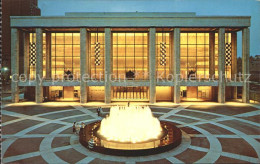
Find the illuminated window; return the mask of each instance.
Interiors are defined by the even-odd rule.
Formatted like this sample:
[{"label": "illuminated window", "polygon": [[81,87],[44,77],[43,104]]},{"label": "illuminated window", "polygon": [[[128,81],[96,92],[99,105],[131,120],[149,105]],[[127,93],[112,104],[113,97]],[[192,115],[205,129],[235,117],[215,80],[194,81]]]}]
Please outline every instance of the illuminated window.
[{"label": "illuminated window", "polygon": [[209,33],[181,33],[181,43],[180,47],[181,55],[180,59],[181,61],[181,72],[182,78],[186,79],[188,78],[195,79],[205,79],[209,77]]},{"label": "illuminated window", "polygon": [[170,42],[170,33],[168,32],[165,32],[161,33],[156,33],[156,73],[158,78],[161,78],[166,79],[168,76],[170,72],[171,60]]},{"label": "illuminated window", "polygon": [[218,33],[215,33],[215,78],[218,79]]},{"label": "illuminated window", "polygon": [[51,36],[51,48],[52,62],[51,60],[52,68],[52,78],[55,79],[75,79],[79,78],[80,72],[80,34],[78,33],[52,33]]},{"label": "illuminated window", "polygon": [[147,48],[148,48],[147,44],[148,40],[147,37],[147,33],[141,33],[135,32],[137,33],[113,33],[113,71],[114,77],[112,78],[119,79],[125,79],[123,78],[131,79],[135,79],[139,80],[148,79],[148,55]]}]

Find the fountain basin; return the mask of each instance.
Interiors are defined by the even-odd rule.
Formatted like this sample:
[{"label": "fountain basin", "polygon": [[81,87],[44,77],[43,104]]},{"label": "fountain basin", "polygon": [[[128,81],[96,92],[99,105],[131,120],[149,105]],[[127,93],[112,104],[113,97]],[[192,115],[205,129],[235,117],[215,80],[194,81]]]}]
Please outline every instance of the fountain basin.
[{"label": "fountain basin", "polygon": [[[101,123],[101,121],[97,121],[92,123],[88,124],[83,128],[80,129],[79,138],[79,142],[84,146],[92,151],[98,152],[104,154],[122,156],[140,156],[156,154],[168,151],[176,147],[181,143],[182,137],[181,130],[174,125],[173,123],[165,121],[159,121],[162,128],[162,132],[158,138],[152,139],[146,141],[134,142],[136,143],[128,142],[112,141],[107,139],[98,133]],[[90,140],[95,141],[90,146]]]}]

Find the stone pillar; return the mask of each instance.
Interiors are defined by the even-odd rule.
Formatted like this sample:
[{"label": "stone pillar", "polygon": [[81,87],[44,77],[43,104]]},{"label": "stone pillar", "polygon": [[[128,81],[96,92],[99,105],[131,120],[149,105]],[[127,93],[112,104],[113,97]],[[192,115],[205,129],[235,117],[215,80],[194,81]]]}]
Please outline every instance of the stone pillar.
[{"label": "stone pillar", "polygon": [[149,31],[149,76],[150,82],[149,91],[149,95],[150,103],[155,103],[156,101],[156,29],[154,28],[150,28]]},{"label": "stone pillar", "polygon": [[[211,80],[215,79],[215,32],[211,32],[210,34],[209,32],[209,77]],[[210,87],[212,88],[211,90],[212,100],[215,99],[215,96],[214,96],[216,93],[215,87]]]},{"label": "stone pillar", "polygon": [[218,85],[218,102],[221,103],[225,103],[225,28],[220,28],[218,34],[218,78],[219,76]]},{"label": "stone pillar", "polygon": [[42,103],[43,101],[43,88],[42,84],[43,76],[43,33],[41,28],[36,28],[36,80],[35,97],[36,103]]},{"label": "stone pillar", "polygon": [[[232,80],[235,80],[237,75],[237,34],[238,33],[234,32],[232,33],[231,34],[231,41],[232,47],[231,45],[232,49],[232,55],[231,76]],[[232,94],[233,94],[232,98],[233,96],[233,99],[237,99],[237,88],[235,85],[233,88]]]},{"label": "stone pillar", "polygon": [[111,103],[111,78],[110,80],[111,76],[110,77],[111,73],[111,57],[112,59],[111,51],[112,53],[111,48],[112,44],[111,43],[111,29],[109,28],[105,28],[105,103]]},{"label": "stone pillar", "polygon": [[245,103],[249,103],[249,79],[247,79],[248,76],[250,72],[249,71],[249,66],[250,48],[250,32],[249,28],[244,28],[242,31],[242,73],[243,81],[242,98],[242,102]]},{"label": "stone pillar", "polygon": [[29,60],[29,49],[30,37],[29,33],[25,32],[23,33],[23,37],[24,43],[23,41],[24,45],[23,44],[24,48],[24,74],[28,80],[29,77],[29,70],[30,72],[29,67],[29,63],[30,65]]},{"label": "stone pillar", "polygon": [[180,28],[176,28],[174,29],[173,48],[173,67],[174,83],[174,103],[180,103]]},{"label": "stone pillar", "polygon": [[51,78],[51,33],[46,33],[46,79],[50,80]]},{"label": "stone pillar", "polygon": [[[29,77],[30,71],[30,57],[29,59],[30,55],[29,52],[30,44],[29,46],[30,42],[30,34],[26,32],[23,32],[23,48],[24,46],[23,50],[24,60],[23,59],[24,63],[23,61],[24,67],[24,73],[23,71],[25,79],[28,80],[31,78]],[[24,87],[24,99],[29,99],[29,96],[27,95],[31,95],[30,92],[31,91],[30,87]]]},{"label": "stone pillar", "polygon": [[87,29],[85,28],[81,28],[80,31],[80,72],[81,76],[80,89],[80,103],[86,103],[87,101],[87,83],[86,79],[87,75],[86,76],[87,70],[87,37]]},{"label": "stone pillar", "polygon": [[19,76],[19,31],[17,29],[13,28],[11,30],[11,69],[12,79],[11,86],[12,102],[14,103],[18,103],[19,101],[19,88],[18,84]]},{"label": "stone pillar", "polygon": [[215,34],[216,33],[213,32],[209,33],[209,77],[212,79],[214,77],[215,73]]}]

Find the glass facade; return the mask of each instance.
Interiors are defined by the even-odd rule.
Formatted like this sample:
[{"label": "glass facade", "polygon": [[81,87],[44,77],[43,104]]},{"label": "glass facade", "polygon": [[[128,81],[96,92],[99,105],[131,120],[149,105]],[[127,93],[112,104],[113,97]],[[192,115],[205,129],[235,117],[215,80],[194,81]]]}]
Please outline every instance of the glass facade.
[{"label": "glass facade", "polygon": [[148,42],[147,33],[132,32],[132,33],[115,32],[111,34],[113,39],[112,41],[113,49],[113,78],[116,79],[124,79],[125,77],[128,79],[143,80],[148,79]]},{"label": "glass facade", "polygon": [[[111,67],[113,73],[112,80],[124,79],[131,80],[149,80],[149,43],[148,32],[141,32],[135,31],[131,32],[113,31],[111,35],[112,50]],[[68,80],[75,79],[79,79],[80,71],[80,32],[68,32],[64,33],[54,32],[51,35],[51,71],[52,79],[63,79]],[[182,32],[180,35],[180,69],[182,78],[186,79],[190,78],[195,79],[209,79],[209,32]],[[88,53],[88,61],[87,65],[91,79],[104,81],[105,73],[105,33],[102,31],[91,31],[87,37],[89,40],[87,47]],[[172,37],[172,32],[166,31],[158,31],[156,34],[156,40],[155,44],[156,48],[155,60],[156,76],[160,79],[167,79],[171,78],[173,64],[172,62],[173,54],[172,50],[173,46]],[[149,87],[140,86],[136,87],[130,86],[113,86],[111,89],[111,97],[113,101],[137,100],[145,101],[149,101]],[[208,100],[212,98],[212,86],[181,86],[181,94],[182,100],[203,99]],[[225,33],[225,73],[227,78],[231,78],[232,54],[231,33]],[[36,69],[36,38],[35,33],[30,33],[30,53],[29,64],[31,79],[35,79]],[[71,92],[69,97],[73,97],[75,100],[79,98],[79,86],[75,89],[69,87],[65,88],[58,86],[50,88],[51,93],[50,97],[57,97],[65,99],[64,94]],[[171,101],[173,98],[173,87],[167,86],[156,86],[156,99],[159,101]],[[104,101],[105,86],[92,86],[88,88],[88,100],[93,101],[97,100]],[[218,79],[218,33],[215,33],[215,78]],[[43,78],[46,78],[46,33],[43,33]]]},{"label": "glass facade", "polygon": [[[113,62],[113,79],[123,79],[126,77],[127,79],[146,80],[148,79],[148,62],[149,58],[148,51],[148,34],[141,32],[133,32],[129,33],[119,32],[112,32]],[[180,47],[181,75],[183,79],[187,79],[190,77],[194,79],[209,79],[209,33],[181,33],[181,38]],[[51,63],[52,79],[67,79],[66,73],[71,73],[73,78],[75,79],[79,78],[80,72],[80,33],[51,33]],[[104,32],[91,32],[90,35],[89,62],[88,66],[91,79],[104,80],[104,59],[105,51]],[[158,32],[156,35],[156,73],[158,78],[166,79],[171,72],[171,67],[173,67],[173,63],[171,63],[172,54],[171,49],[172,44],[170,40],[170,32]],[[32,60],[32,55],[36,55],[36,49],[33,51],[33,44],[36,44],[36,40],[35,33],[30,33],[30,74],[32,79],[34,79],[36,71],[35,72],[36,59],[34,64]],[[226,33],[225,36],[226,56],[225,65],[225,73],[227,78],[231,78],[231,70],[232,60],[228,64],[227,57],[227,50],[228,46],[231,47],[231,33]],[[218,78],[218,34],[215,32],[215,78]],[[46,77],[46,32],[43,35],[43,77]],[[134,76],[128,76],[132,74]]]},{"label": "glass facade", "polygon": [[181,75],[183,79],[189,79],[187,78],[198,79],[207,79],[209,76],[209,33],[181,33],[181,40],[180,47],[181,51],[180,55],[181,67]]},{"label": "glass facade", "polygon": [[51,63],[52,79],[72,79],[70,78],[78,79],[80,74],[80,34],[78,33],[52,33],[51,36]]}]

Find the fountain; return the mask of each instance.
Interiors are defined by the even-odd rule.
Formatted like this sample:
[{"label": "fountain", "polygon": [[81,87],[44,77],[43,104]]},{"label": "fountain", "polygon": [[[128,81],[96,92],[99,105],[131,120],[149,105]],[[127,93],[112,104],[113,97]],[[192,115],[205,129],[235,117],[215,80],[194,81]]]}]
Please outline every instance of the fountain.
[{"label": "fountain", "polygon": [[110,110],[110,114],[104,118],[101,122],[97,121],[89,124],[80,130],[80,143],[84,146],[91,150],[105,154],[117,155],[132,156],[148,155],[163,152],[172,149],[177,146],[181,143],[181,131],[175,126],[171,123],[166,121],[160,121],[155,117],[153,115],[150,108],[147,106],[113,106]]},{"label": "fountain", "polygon": [[158,137],[162,132],[162,128],[161,128],[159,120],[157,118],[153,117],[152,113],[149,107],[131,106],[133,107],[122,107],[116,106],[111,108],[109,116],[102,120],[100,128],[98,131],[99,134],[106,138],[110,141],[129,142],[133,143],[145,141],[158,138]]}]

